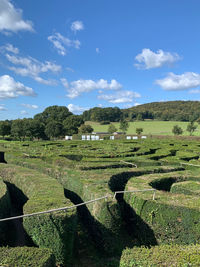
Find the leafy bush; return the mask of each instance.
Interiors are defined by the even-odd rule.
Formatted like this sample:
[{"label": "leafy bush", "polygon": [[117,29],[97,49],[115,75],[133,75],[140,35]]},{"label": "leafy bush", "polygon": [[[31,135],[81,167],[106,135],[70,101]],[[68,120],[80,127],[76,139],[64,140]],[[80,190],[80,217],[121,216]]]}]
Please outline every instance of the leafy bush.
[{"label": "leafy bush", "polygon": [[120,262],[120,267],[145,267],[149,266],[153,267],[166,266],[174,266],[181,267],[196,266],[200,266],[200,245],[191,245],[187,246],[181,245],[176,245],[170,244],[172,245],[165,245],[157,246],[150,248],[141,247],[139,248],[136,247],[132,249],[127,249],[123,251]]},{"label": "leafy bush", "polygon": [[1,247],[0,250],[0,265],[3,266],[27,267],[55,267],[55,258],[51,250],[44,248],[22,247],[11,248],[5,247]]}]

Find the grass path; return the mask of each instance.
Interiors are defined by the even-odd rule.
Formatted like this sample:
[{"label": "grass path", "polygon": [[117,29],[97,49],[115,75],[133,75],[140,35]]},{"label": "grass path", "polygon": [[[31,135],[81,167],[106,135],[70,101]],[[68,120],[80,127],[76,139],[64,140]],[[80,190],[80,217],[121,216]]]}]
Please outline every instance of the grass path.
[{"label": "grass path", "polygon": [[[172,129],[174,125],[176,125],[180,126],[183,130],[183,135],[189,135],[189,134],[186,130],[188,123],[189,122],[173,121],[151,121],[147,120],[149,121],[140,121],[130,122],[129,125],[130,125],[128,129],[127,134],[136,134],[136,128],[143,128],[143,134],[162,135],[173,135],[172,133]],[[90,124],[94,129],[94,131],[99,131],[103,132],[108,130],[109,125],[100,125],[99,123],[95,122],[88,121],[86,124]],[[196,136],[200,136],[200,125],[196,124],[198,126],[193,135]],[[113,123],[118,130],[119,132],[119,123]]]}]

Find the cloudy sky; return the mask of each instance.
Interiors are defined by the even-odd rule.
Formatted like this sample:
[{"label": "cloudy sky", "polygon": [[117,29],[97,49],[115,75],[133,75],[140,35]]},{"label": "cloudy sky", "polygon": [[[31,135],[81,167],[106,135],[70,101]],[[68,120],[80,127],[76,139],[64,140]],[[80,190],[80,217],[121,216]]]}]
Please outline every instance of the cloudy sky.
[{"label": "cloudy sky", "polygon": [[155,101],[184,100],[200,100],[200,36],[199,32],[200,18],[200,0],[99,0],[44,0],[40,1],[32,0],[0,0],[0,120],[32,117],[51,105],[63,105],[68,107],[73,113],[78,114],[89,108],[96,106],[104,107],[113,106],[124,108]]}]

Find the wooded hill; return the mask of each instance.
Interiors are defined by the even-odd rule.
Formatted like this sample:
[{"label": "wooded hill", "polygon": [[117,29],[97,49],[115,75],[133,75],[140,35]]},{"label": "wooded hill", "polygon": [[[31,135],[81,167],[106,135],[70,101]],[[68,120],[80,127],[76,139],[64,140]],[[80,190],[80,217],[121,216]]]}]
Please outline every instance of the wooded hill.
[{"label": "wooded hill", "polygon": [[165,121],[194,121],[200,118],[200,101],[169,101],[165,102],[155,102],[141,105],[127,109],[122,110],[125,116],[126,117],[130,120],[134,120],[153,119]]},{"label": "wooded hill", "polygon": [[141,105],[127,109],[120,109],[117,107],[111,107],[105,108],[95,107],[87,111],[83,112],[83,120],[88,121],[94,121],[102,123],[117,122],[124,118],[129,121],[149,119],[152,119],[164,121],[194,121],[200,118],[200,101],[169,101],[165,102],[155,102]]}]

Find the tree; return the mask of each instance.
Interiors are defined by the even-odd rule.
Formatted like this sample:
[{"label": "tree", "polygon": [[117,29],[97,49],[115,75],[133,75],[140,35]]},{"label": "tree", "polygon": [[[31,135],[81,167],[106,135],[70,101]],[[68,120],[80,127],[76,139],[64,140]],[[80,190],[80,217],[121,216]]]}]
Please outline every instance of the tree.
[{"label": "tree", "polygon": [[47,136],[47,137],[51,138],[55,138],[59,137],[63,135],[63,127],[62,123],[52,120],[48,122],[45,127],[45,133]]},{"label": "tree", "polygon": [[[47,139],[47,137],[45,133],[45,127],[44,123],[41,122],[37,120],[33,119],[29,119],[29,129],[28,127],[29,135],[30,139],[36,138],[38,139],[42,138],[40,139]],[[26,135],[27,137],[27,132]]]},{"label": "tree", "polygon": [[5,121],[0,121],[0,135],[4,136],[3,137],[3,139],[5,135],[10,135],[11,131],[11,123],[7,120]]},{"label": "tree", "polygon": [[143,131],[143,128],[136,128],[136,132],[139,136]]},{"label": "tree", "polygon": [[20,140],[21,142],[22,137],[24,141],[26,135],[25,126],[25,120],[23,119],[17,119],[12,122],[11,131],[11,135],[16,138]]},{"label": "tree", "polygon": [[199,125],[200,123],[200,116],[196,121]]},{"label": "tree", "polygon": [[136,120],[141,121],[145,120],[144,119],[142,115],[142,113],[139,113],[136,118]]},{"label": "tree", "polygon": [[189,132],[190,136],[191,136],[196,129],[197,127],[197,125],[194,125],[194,122],[190,122],[187,126],[187,129],[185,129]]},{"label": "tree", "polygon": [[174,125],[173,130],[172,128],[172,133],[175,135],[181,135],[183,132],[182,128],[177,125]]},{"label": "tree", "polygon": [[120,127],[119,128],[124,132],[126,132],[129,127],[129,123],[125,120],[124,119],[120,121]]},{"label": "tree", "polygon": [[108,128],[108,132],[112,134],[113,133],[117,131],[117,128],[114,126],[116,125],[110,124]]},{"label": "tree", "polygon": [[78,132],[78,127],[80,127],[80,125],[84,123],[82,116],[74,115],[72,115],[68,117],[63,121],[64,132],[66,135],[70,135],[77,134]]},{"label": "tree", "polygon": [[122,111],[117,107],[112,107],[104,108],[96,107],[89,110],[83,112],[83,119],[86,121],[90,120],[93,121],[101,122],[105,121],[114,122],[118,122],[120,119],[122,115]]},{"label": "tree", "polygon": [[42,113],[39,113],[34,116],[34,119],[36,119],[46,124],[50,121],[54,120],[55,121],[62,123],[68,116],[73,115],[69,110],[68,108],[64,106],[60,106],[54,105],[55,106],[50,106],[45,109]]},{"label": "tree", "polygon": [[91,125],[88,125],[82,124],[79,129],[79,133],[92,133],[94,130]]}]

